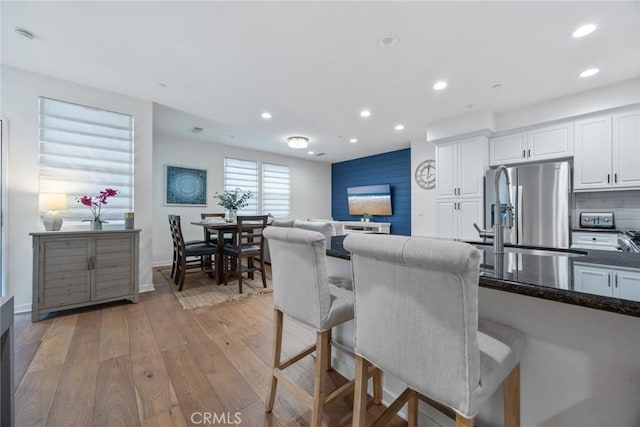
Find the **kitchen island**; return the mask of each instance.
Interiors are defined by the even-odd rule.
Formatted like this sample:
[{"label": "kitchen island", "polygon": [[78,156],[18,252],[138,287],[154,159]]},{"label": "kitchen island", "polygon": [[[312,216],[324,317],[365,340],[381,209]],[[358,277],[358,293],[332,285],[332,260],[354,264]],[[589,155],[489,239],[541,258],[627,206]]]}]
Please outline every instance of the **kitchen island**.
[{"label": "kitchen island", "polygon": [[[582,291],[583,280],[575,276],[586,267],[603,272],[604,289],[588,288],[597,291],[614,290],[615,283],[608,287],[606,277],[612,277],[614,271],[640,272],[640,255],[586,250],[578,254],[549,250],[528,253],[508,248],[496,275],[496,262],[490,245],[473,242],[484,253],[481,268],[479,296],[479,314],[482,318],[506,324],[523,332],[527,337],[527,345],[521,363],[521,406],[522,426],[542,427],[569,426],[594,427],[614,426],[619,427],[640,425],[640,310],[640,302]],[[328,251],[331,274],[350,275],[349,253],[342,247],[343,236],[335,236]],[[502,391],[498,391],[478,416],[478,425],[502,425]],[[452,426],[452,421],[434,409],[421,403],[421,425],[436,426]],[[402,383],[387,375],[383,380],[385,403],[390,403],[403,389]],[[353,343],[353,323],[348,323],[334,331],[334,337],[348,345]],[[346,376],[353,373],[353,361],[336,354],[334,362],[338,370]]]}]

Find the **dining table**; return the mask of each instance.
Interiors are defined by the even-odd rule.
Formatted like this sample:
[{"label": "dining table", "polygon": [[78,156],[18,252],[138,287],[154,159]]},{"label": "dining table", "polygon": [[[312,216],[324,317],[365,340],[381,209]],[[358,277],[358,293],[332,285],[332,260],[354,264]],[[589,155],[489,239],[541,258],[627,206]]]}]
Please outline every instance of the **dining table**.
[{"label": "dining table", "polygon": [[208,242],[210,242],[210,236],[214,233],[217,237],[215,243],[217,246],[217,253],[215,259],[215,277],[218,284],[224,283],[224,255],[223,253],[225,241],[225,234],[237,232],[237,222],[227,222],[224,220],[218,220],[206,219],[204,220],[191,222],[191,224],[202,227],[209,232],[205,233]]}]

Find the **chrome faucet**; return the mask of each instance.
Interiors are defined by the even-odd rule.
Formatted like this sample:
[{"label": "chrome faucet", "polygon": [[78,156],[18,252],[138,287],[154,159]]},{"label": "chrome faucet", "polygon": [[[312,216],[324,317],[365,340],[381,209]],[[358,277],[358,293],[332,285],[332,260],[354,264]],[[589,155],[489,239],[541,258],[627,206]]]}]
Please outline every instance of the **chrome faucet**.
[{"label": "chrome faucet", "polygon": [[[509,189],[510,183],[507,167],[503,165],[501,165],[496,169],[495,180],[494,223],[493,253],[500,254],[504,253],[504,228],[511,228],[513,220],[512,212],[513,208]],[[504,174],[506,180],[507,190],[507,203],[506,207],[507,215],[507,223],[503,225],[502,220],[502,210],[499,189],[499,183],[501,174]]]}]

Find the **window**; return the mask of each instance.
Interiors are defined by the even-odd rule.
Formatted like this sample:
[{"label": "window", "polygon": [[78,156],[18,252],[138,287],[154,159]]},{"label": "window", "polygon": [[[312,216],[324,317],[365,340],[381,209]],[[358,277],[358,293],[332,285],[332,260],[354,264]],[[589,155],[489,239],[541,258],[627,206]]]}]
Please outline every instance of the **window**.
[{"label": "window", "polygon": [[262,212],[265,214],[269,213],[275,217],[287,217],[290,213],[290,170],[289,166],[277,165],[267,163],[263,163],[262,178]]},{"label": "window", "polygon": [[224,190],[235,190],[237,187],[244,191],[250,191],[254,194],[245,208],[238,211],[239,215],[256,215],[258,212],[258,203],[257,199],[259,194],[258,187],[258,169],[257,162],[227,158],[225,158],[224,175]]},{"label": "window", "polygon": [[109,199],[107,204],[102,207],[102,219],[111,222],[124,221],[124,212],[133,211],[133,116],[122,114],[42,97],[39,101],[39,193],[66,193],[68,198],[68,212],[64,212],[65,223],[76,222],[91,218],[88,208],[77,202],[77,198],[86,195],[93,195],[106,188],[118,189],[118,196]]}]

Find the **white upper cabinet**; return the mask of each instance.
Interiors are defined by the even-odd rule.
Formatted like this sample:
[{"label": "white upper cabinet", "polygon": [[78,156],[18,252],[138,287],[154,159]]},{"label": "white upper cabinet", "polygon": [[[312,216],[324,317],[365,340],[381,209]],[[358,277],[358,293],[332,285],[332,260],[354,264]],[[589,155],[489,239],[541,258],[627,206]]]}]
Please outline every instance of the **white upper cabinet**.
[{"label": "white upper cabinet", "polygon": [[576,122],[575,127],[574,186],[575,191],[622,189],[640,189],[640,110],[635,110],[617,114],[590,118]]},{"label": "white upper cabinet", "polygon": [[496,165],[516,163],[526,161],[527,137],[526,131],[518,134],[507,135],[495,138],[491,138],[490,143],[490,165]]},{"label": "white upper cabinet", "polygon": [[581,190],[604,189],[610,188],[612,180],[611,171],[612,142],[611,133],[611,116],[602,116],[582,120],[575,123],[575,146],[574,169],[574,190]]},{"label": "white upper cabinet", "polygon": [[437,198],[481,198],[484,194],[484,173],[487,166],[487,154],[488,140],[485,135],[437,144],[436,149]]},{"label": "white upper cabinet", "polygon": [[640,110],[613,115],[613,162],[614,186],[622,188],[633,187],[640,187]]},{"label": "white upper cabinet", "polygon": [[494,166],[505,164],[522,163],[569,157],[573,155],[573,123],[563,123],[561,124],[533,129],[526,132],[522,132],[491,138],[490,143],[490,165]]}]

